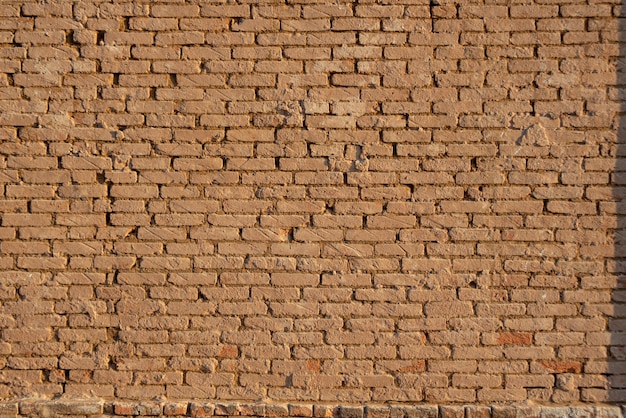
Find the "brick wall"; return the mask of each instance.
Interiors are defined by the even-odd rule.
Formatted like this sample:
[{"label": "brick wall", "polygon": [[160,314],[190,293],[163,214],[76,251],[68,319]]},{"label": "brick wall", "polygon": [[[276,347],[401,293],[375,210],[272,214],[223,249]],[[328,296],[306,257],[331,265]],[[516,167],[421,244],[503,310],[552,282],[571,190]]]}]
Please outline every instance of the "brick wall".
[{"label": "brick wall", "polygon": [[0,399],[67,396],[136,402],[158,399],[174,402],[202,401],[374,405],[383,403],[488,404],[534,401],[553,405],[626,401],[623,273],[624,149],[619,149],[624,60],[619,44],[624,11],[619,0],[464,1],[390,0],[260,0],[50,1],[0,0]]}]

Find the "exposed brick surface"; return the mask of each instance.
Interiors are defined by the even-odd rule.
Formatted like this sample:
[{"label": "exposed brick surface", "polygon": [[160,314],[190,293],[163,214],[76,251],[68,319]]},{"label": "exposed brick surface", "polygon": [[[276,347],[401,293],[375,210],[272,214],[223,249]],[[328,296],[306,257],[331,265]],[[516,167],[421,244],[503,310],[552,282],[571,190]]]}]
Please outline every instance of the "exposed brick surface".
[{"label": "exposed brick surface", "polygon": [[524,406],[520,405],[492,406],[459,405],[451,406],[440,406],[429,404],[414,406],[393,406],[377,404],[371,404],[366,407],[358,406],[340,406],[328,404],[276,404],[231,402],[227,403],[190,402],[107,402],[85,399],[38,401],[24,401],[2,404],[0,408],[3,417],[20,417],[24,416],[39,417],[72,416],[92,417],[115,416],[162,416],[185,417],[220,416],[281,417],[305,418],[310,417],[347,418],[353,417],[370,418],[382,417],[447,418],[457,417],[478,418],[572,417],[609,418],[623,417],[623,412],[621,407],[598,404],[594,406]]},{"label": "exposed brick surface", "polygon": [[619,0],[546,0],[542,1],[308,0],[119,0],[0,0],[0,385],[0,416],[111,415],[327,417],[358,418],[441,417],[620,416],[619,409],[598,404],[626,401],[624,259],[624,125],[624,8]]}]

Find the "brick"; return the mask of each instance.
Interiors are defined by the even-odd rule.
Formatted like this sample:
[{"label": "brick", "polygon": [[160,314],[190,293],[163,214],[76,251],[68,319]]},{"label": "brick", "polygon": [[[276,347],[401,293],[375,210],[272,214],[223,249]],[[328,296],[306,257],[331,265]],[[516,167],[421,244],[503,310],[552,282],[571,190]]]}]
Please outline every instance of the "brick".
[{"label": "brick", "polygon": [[[113,399],[93,414],[333,416],[522,416],[589,414],[595,407],[514,407],[503,403],[572,404],[624,400],[619,362],[602,363],[608,354],[619,360],[622,292],[616,277],[624,270],[619,217],[624,196],[618,114],[622,99],[614,78],[618,70],[620,13],[616,4],[540,3],[484,4],[361,2],[355,5],[306,2],[287,4],[225,4],[123,3],[37,4],[17,1],[0,9],[0,162],[0,270],[4,359],[0,396],[5,400],[36,394],[55,401],[21,401],[5,410],[10,415],[88,414],[80,402],[61,399],[85,393]],[[108,357],[117,370],[105,370]],[[171,402],[148,401],[165,395]]]},{"label": "brick", "polygon": [[112,185],[108,194],[112,197],[119,198],[146,198],[157,197],[159,193],[157,186],[153,185],[130,185],[126,186],[116,185]]}]

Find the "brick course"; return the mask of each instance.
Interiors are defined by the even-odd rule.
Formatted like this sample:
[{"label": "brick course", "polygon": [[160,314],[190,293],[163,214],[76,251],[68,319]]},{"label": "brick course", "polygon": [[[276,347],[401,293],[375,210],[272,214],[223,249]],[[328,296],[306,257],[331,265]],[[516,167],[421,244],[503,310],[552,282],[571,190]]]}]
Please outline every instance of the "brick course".
[{"label": "brick course", "polygon": [[82,417],[123,416],[170,416],[174,417],[225,416],[233,417],[238,416],[344,418],[414,417],[425,418],[447,417],[459,417],[528,418],[551,416],[577,416],[605,418],[621,417],[623,408],[608,405],[559,407],[551,406],[484,406],[468,405],[440,406],[428,404],[413,406],[396,405],[392,406],[376,404],[365,406],[348,406],[298,403],[281,403],[275,404],[232,402],[173,402],[143,401],[139,402],[125,401],[106,402],[86,399],[47,401],[35,400],[4,403],[0,404],[0,412],[5,416],[78,416]]},{"label": "brick course", "polygon": [[[533,416],[498,404],[543,402],[553,408],[536,414],[618,416],[619,409],[594,410],[594,404],[626,401],[624,386],[623,230],[622,69],[623,6],[619,0],[510,2],[503,1],[341,0],[232,1],[2,0],[0,6],[0,395],[0,415],[146,415],[401,416]],[[83,403],[16,403],[15,398],[91,398]],[[580,411],[558,406],[587,403]]]}]

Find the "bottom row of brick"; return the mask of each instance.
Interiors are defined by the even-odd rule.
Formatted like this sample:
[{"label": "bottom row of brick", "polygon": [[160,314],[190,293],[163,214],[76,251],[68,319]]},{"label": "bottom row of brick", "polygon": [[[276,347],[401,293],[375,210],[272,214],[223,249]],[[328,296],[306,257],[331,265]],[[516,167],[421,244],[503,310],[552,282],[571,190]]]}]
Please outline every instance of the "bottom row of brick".
[{"label": "bottom row of brick", "polygon": [[206,416],[229,417],[243,416],[252,417],[369,418],[535,418],[555,418],[559,417],[598,418],[626,417],[626,406],[608,405],[551,406],[547,405],[378,405],[353,406],[310,404],[279,404],[265,403],[213,402],[121,401],[106,401],[95,399],[61,399],[52,400],[23,400],[0,403],[0,418],[11,417],[86,417],[135,416],[199,417]]}]

